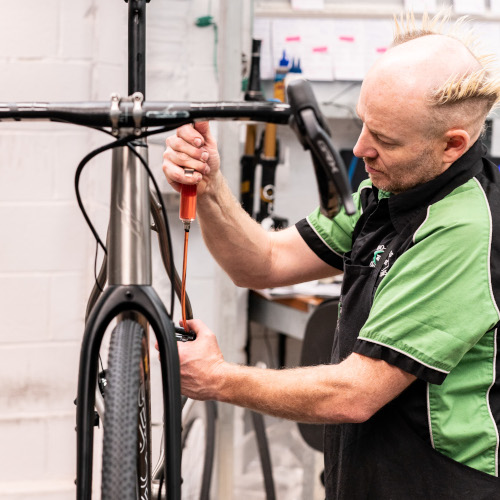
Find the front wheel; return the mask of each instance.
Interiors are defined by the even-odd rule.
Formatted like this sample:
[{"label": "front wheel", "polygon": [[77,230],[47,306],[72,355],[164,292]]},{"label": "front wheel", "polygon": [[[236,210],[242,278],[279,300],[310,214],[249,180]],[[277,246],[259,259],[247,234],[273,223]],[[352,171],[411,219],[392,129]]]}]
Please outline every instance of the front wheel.
[{"label": "front wheel", "polygon": [[119,322],[111,334],[104,400],[103,439],[102,485],[101,500],[134,500],[151,498],[150,465],[150,419],[146,370],[150,369],[148,363],[144,362],[143,349],[144,330],[138,322],[129,319]]},{"label": "front wheel", "polygon": [[[182,424],[182,433],[181,437],[182,447],[182,500],[209,500],[215,452],[215,442],[217,411],[215,401],[196,401],[183,397]],[[165,455],[162,447],[160,458],[153,474],[153,500],[166,500],[164,480],[164,465]]]},{"label": "front wheel", "polygon": [[214,401],[207,401],[201,402],[188,399],[184,406],[182,413],[182,475],[183,479],[182,500],[209,500],[214,459],[215,449],[216,415],[216,405]]}]

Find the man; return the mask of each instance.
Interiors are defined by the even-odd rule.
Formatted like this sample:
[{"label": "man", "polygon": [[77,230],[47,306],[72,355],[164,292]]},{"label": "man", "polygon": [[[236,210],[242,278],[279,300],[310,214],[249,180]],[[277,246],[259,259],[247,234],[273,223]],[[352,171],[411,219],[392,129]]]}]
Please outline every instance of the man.
[{"label": "man", "polygon": [[238,286],[253,288],[287,285],[344,272],[340,312],[331,365],[275,371],[235,365],[224,361],[214,334],[198,319],[189,323],[199,336],[195,342],[179,346],[183,394],[196,399],[216,399],[296,421],[325,423],[325,477],[327,499],[417,499],[500,498],[500,483],[498,479],[500,408],[500,362],[497,347],[500,293],[500,198],[498,169],[482,157],[485,152],[479,139],[487,114],[500,97],[500,81],[492,78],[480,60],[459,39],[410,26],[371,69],[362,85],[357,112],[364,125],[353,154],[363,158],[370,180],[363,182],[354,197],[359,212],[350,218],[342,210],[332,221],[315,212],[292,228],[269,234],[247,216],[227,188],[219,169],[219,155],[207,123],[181,128],[167,140],[163,169],[174,189],[190,180],[182,175],[185,167],[197,169],[193,181],[198,183],[198,213],[204,239],[213,255]]}]

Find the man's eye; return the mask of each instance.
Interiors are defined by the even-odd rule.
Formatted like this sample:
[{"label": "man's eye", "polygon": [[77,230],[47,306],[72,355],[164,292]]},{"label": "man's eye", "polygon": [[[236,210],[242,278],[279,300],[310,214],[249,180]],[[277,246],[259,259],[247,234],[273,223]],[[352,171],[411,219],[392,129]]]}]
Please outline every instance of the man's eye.
[{"label": "man's eye", "polygon": [[378,142],[383,145],[388,147],[392,147],[397,146],[393,143],[382,139],[378,136],[375,136]]}]

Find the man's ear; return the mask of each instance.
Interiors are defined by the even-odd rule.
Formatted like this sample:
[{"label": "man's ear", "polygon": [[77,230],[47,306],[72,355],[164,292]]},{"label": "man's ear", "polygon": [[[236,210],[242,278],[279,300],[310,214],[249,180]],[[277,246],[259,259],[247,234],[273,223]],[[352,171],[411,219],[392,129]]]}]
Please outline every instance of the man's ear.
[{"label": "man's ear", "polygon": [[446,132],[445,137],[445,147],[443,151],[443,163],[451,164],[463,155],[469,148],[471,139],[467,131],[460,129],[454,129]]}]

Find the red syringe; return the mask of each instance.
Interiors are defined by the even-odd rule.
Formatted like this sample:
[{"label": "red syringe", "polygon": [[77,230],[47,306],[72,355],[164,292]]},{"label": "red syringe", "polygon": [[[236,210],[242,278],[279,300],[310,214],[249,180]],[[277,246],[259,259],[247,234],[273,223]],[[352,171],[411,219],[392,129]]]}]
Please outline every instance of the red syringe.
[{"label": "red syringe", "polygon": [[[182,184],[180,194],[180,202],[179,219],[183,222],[185,231],[184,242],[183,266],[182,281],[181,294],[182,326],[187,333],[186,312],[185,304],[186,286],[187,254],[188,248],[188,241],[190,226],[195,219],[196,215],[197,185]],[[189,169],[185,168],[183,173],[187,176],[192,177],[194,173],[194,169]]]}]

